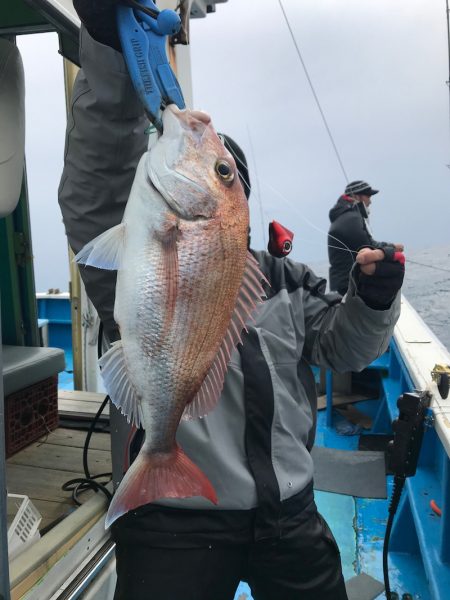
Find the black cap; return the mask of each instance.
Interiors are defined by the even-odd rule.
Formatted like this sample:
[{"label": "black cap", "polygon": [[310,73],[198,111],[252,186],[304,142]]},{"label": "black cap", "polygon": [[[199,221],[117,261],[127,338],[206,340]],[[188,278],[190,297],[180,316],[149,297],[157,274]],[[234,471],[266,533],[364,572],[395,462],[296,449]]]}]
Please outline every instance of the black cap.
[{"label": "black cap", "polygon": [[359,195],[359,194],[363,195],[372,196],[378,193],[380,191],[374,189],[366,182],[361,180],[357,180],[350,183],[346,186],[345,190],[345,194],[354,195]]},{"label": "black cap", "polygon": [[246,197],[248,199],[250,195],[251,187],[247,163],[247,161],[244,153],[237,143],[232,138],[225,134],[219,133],[218,134],[227,150],[231,153],[235,160],[241,182],[243,186]]}]

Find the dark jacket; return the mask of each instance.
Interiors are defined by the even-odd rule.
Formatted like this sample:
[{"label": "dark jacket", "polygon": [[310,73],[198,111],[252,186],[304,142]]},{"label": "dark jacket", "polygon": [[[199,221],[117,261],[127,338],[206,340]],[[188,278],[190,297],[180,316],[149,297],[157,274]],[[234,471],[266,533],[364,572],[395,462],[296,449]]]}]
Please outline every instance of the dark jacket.
[{"label": "dark jacket", "polygon": [[329,216],[331,223],[328,234],[329,278],[330,290],[339,292],[342,296],[347,292],[349,281],[349,274],[354,262],[356,254],[361,247],[368,246],[381,249],[387,243],[375,241],[367,229],[366,220],[363,214],[364,205],[355,202],[348,196],[342,194],[330,211]]}]

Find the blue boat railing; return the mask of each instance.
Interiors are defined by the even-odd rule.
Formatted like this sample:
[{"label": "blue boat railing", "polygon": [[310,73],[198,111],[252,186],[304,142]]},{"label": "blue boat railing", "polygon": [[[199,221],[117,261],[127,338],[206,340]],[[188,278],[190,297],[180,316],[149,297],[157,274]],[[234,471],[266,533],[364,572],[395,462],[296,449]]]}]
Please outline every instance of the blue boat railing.
[{"label": "blue boat railing", "polygon": [[65,371],[59,374],[58,386],[62,389],[73,389],[73,362],[72,339],[71,305],[69,294],[37,294],[38,318],[38,323],[40,327],[41,335],[41,342],[45,345],[63,349],[65,354],[66,366]]},{"label": "blue boat railing", "polygon": [[[450,459],[433,425],[433,414],[430,409],[416,476],[406,479],[406,484],[398,511],[396,515],[390,541],[390,554],[416,555],[416,559],[422,564],[432,600],[450,598]],[[393,338],[388,351],[368,367],[380,371],[380,403],[370,434],[392,434],[392,421],[398,417],[397,399],[405,392],[414,391],[414,385],[396,342]],[[333,373],[329,371],[326,375],[326,388],[327,408],[326,420],[328,428],[332,426]],[[389,490],[392,486],[392,477],[389,477]]]}]

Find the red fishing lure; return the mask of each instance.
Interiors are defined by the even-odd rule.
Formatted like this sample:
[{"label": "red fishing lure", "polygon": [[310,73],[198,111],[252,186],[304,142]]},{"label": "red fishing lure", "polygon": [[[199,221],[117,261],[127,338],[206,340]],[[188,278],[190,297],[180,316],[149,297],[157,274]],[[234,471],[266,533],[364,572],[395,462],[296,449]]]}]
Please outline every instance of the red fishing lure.
[{"label": "red fishing lure", "polygon": [[280,258],[287,256],[291,252],[294,233],[276,221],[274,219],[269,225],[269,234],[268,251],[272,256]]}]

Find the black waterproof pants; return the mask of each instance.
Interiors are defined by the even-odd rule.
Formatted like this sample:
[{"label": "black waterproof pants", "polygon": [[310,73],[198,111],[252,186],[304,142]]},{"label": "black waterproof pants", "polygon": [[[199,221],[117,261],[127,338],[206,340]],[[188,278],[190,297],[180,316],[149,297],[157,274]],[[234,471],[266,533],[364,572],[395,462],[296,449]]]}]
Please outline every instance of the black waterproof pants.
[{"label": "black waterproof pants", "polygon": [[347,600],[338,548],[331,532],[312,501],[297,514],[292,509],[279,516],[280,533],[278,538],[255,540],[255,511],[199,511],[144,507],[119,519],[113,528],[113,536],[116,542],[117,575],[118,579],[114,600],[233,600],[240,580],[248,581],[254,600]]}]

